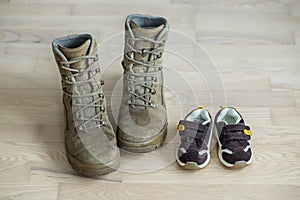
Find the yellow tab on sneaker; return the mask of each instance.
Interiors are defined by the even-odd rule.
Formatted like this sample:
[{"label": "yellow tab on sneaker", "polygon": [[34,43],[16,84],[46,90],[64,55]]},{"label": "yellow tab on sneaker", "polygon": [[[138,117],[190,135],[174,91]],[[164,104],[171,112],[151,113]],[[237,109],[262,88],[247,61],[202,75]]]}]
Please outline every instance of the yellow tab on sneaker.
[{"label": "yellow tab on sneaker", "polygon": [[178,124],[177,129],[177,130],[181,131],[185,130],[185,126],[181,124]]},{"label": "yellow tab on sneaker", "polygon": [[199,108],[197,109],[203,109],[205,107],[201,105],[197,107]]},{"label": "yellow tab on sneaker", "polygon": [[244,129],[244,134],[251,136],[252,136],[252,131],[250,130]]},{"label": "yellow tab on sneaker", "polygon": [[220,106],[220,108],[227,108],[227,106]]}]

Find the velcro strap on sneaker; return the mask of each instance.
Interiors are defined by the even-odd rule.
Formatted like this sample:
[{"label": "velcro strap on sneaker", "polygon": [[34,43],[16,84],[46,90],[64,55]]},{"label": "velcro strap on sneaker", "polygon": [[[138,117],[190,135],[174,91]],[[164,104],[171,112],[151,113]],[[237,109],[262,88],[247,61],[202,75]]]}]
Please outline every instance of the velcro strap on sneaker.
[{"label": "velcro strap on sneaker", "polygon": [[180,120],[179,124],[177,129],[179,130],[179,135],[187,137],[187,136],[199,139],[204,139],[204,137],[208,129],[208,127],[204,125],[199,122],[195,121],[193,122],[184,120]]},{"label": "velcro strap on sneaker", "polygon": [[249,140],[252,134],[252,130],[251,132],[250,127],[244,124],[233,124],[229,125],[225,125],[222,130],[222,133],[224,137],[224,139],[230,139],[245,140]]}]

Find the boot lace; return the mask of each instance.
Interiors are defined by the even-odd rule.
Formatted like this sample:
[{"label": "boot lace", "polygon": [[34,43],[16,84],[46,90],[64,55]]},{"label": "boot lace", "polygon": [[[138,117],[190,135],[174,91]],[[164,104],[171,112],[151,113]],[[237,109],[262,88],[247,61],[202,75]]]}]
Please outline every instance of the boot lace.
[{"label": "boot lace", "polygon": [[[68,96],[72,96],[73,113],[76,119],[80,122],[78,127],[80,131],[88,132],[88,128],[89,129],[105,126],[108,125],[106,121],[102,119],[102,115],[105,111],[105,107],[102,106],[104,97],[103,93],[102,88],[104,81],[96,78],[98,72],[100,74],[100,65],[94,64],[98,59],[97,55],[93,56],[88,55],[82,56],[70,59],[69,61],[60,61],[61,68],[71,73],[67,75],[62,75],[62,82],[63,92]],[[88,84],[92,84],[96,83],[99,88],[95,91],[88,93],[82,94],[78,91],[78,87]],[[79,68],[81,69],[74,69],[70,67],[71,65],[79,62],[85,60],[86,60],[87,66],[85,69]],[[85,117],[84,112],[85,108],[86,109],[90,107],[95,107],[95,115],[89,118]],[[88,78],[84,80],[79,80],[81,81],[76,80],[76,77],[84,73],[88,73]],[[89,97],[93,98],[93,101],[86,103],[83,102],[83,98],[87,98],[85,97]],[[96,125],[87,127],[87,124],[94,121]],[[76,91],[74,95],[74,90],[72,93],[68,92],[69,87]]]},{"label": "boot lace", "polygon": [[[127,48],[124,54],[130,64],[130,68],[128,74],[126,78],[128,82],[128,91],[129,95],[128,104],[134,107],[137,106],[142,106],[146,108],[149,107],[156,107],[155,103],[150,101],[150,96],[156,94],[156,90],[152,88],[154,84],[157,80],[157,74],[162,70],[162,66],[157,64],[158,59],[162,57],[162,51],[160,47],[164,46],[164,41],[158,41],[151,38],[145,37],[139,36],[141,37],[130,38],[126,38],[125,44]],[[137,41],[145,41],[150,42],[154,44],[154,48],[150,50],[146,49],[137,49],[132,45]],[[143,57],[148,55],[151,59],[148,61],[143,61],[134,59],[134,54],[141,54]],[[136,72],[132,69],[134,65],[143,66],[148,68],[143,72]],[[138,94],[135,90],[141,87],[144,87],[146,91],[142,94]],[[137,101],[138,99],[143,101],[143,103],[138,103]],[[149,72],[150,68],[154,69]],[[133,90],[130,88],[134,88]]]}]

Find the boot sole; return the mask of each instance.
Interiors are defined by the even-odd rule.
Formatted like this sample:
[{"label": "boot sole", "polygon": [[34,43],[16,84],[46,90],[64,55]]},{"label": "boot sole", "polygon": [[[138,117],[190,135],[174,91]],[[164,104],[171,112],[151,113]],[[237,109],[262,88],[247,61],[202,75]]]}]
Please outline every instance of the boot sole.
[{"label": "boot sole", "polygon": [[157,136],[156,136],[150,140],[143,142],[133,142],[125,140],[124,140],[119,136],[123,133],[122,131],[118,126],[117,128],[118,142],[118,146],[123,149],[130,152],[139,153],[143,153],[150,152],[159,148],[163,143],[166,137],[167,133],[167,124],[166,124]]},{"label": "boot sole", "polygon": [[202,167],[198,167],[200,166],[196,163],[194,162],[188,162],[184,165],[179,164],[179,162],[176,163],[181,167],[185,169],[192,170],[198,170],[202,169]]},{"label": "boot sole", "polygon": [[95,178],[112,172],[117,170],[119,168],[120,164],[120,157],[119,153],[118,156],[112,161],[106,164],[92,165],[84,163],[80,161],[75,158],[70,154],[67,151],[67,157],[69,162],[74,169],[80,174],[88,177]]}]

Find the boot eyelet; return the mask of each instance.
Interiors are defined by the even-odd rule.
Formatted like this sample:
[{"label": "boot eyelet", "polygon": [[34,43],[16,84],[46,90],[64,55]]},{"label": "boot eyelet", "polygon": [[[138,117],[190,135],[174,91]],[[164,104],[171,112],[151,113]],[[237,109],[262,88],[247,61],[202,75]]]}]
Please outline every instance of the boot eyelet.
[{"label": "boot eyelet", "polygon": [[127,75],[127,80],[130,81],[134,79],[134,76],[132,75]]},{"label": "boot eyelet", "polygon": [[95,61],[99,60],[98,59],[98,55],[97,53],[93,59]]},{"label": "boot eyelet", "polygon": [[107,122],[105,121],[100,121],[100,124],[103,126],[107,126]]},{"label": "boot eyelet", "polygon": [[102,79],[100,82],[101,85],[104,85],[104,81]]},{"label": "boot eyelet", "polygon": [[105,112],[105,108],[104,107],[100,107],[100,111],[103,112]]},{"label": "boot eyelet", "polygon": [[73,104],[79,104],[79,100],[78,99],[74,99],[73,102]]},{"label": "boot eyelet", "polygon": [[71,74],[67,75],[65,75],[64,78],[65,80],[70,81],[71,80],[71,76],[70,78]]},{"label": "boot eyelet", "polygon": [[156,90],[155,89],[151,89],[151,93],[152,95],[156,94]]},{"label": "boot eyelet", "polygon": [[144,58],[146,55],[146,51],[145,53],[146,49],[143,48],[141,51],[141,54]]}]

